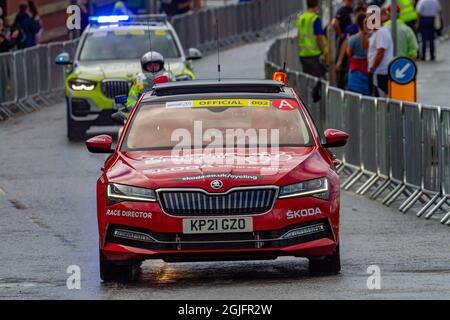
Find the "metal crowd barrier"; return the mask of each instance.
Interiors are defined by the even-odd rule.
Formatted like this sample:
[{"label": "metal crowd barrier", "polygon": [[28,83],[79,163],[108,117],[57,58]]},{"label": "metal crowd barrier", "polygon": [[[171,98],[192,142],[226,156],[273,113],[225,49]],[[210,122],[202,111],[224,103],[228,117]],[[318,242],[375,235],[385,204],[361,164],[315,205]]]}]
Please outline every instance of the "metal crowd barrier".
[{"label": "metal crowd barrier", "polygon": [[[343,189],[352,190],[361,195],[367,195],[372,199],[381,199],[387,207],[397,203],[399,211],[406,213],[412,209],[416,210],[416,215],[428,219],[439,214],[441,223],[450,225],[450,108],[364,96],[332,87],[325,81],[300,72],[300,67],[296,51],[295,39],[276,39],[267,53],[265,68],[267,78],[271,78],[274,71],[280,71],[286,56],[288,78],[291,86],[295,88],[299,96],[307,107],[317,127],[322,131],[327,128],[334,128],[345,131],[351,135],[345,148],[333,150],[342,163],[337,169],[341,176]],[[313,103],[312,87],[321,82],[321,100]],[[286,48],[291,51],[286,53]]]},{"label": "metal crowd barrier", "polygon": [[[182,43],[185,48],[196,47],[207,53],[216,49],[217,45],[216,21],[219,21],[219,46],[224,47],[273,35],[277,31],[282,30],[282,22],[293,16],[298,14],[302,7],[302,1],[292,0],[255,0],[250,3],[217,7],[205,8],[198,12],[191,12],[172,18],[172,23],[178,34]],[[63,97],[64,89],[65,70],[54,63],[56,56],[62,52],[68,52],[73,56],[77,46],[78,40],[62,42],[56,42],[27,49],[8,53],[0,54],[0,120],[11,117],[18,111],[25,113],[53,104]]]},{"label": "metal crowd barrier", "polygon": [[197,12],[189,12],[183,15],[173,17],[172,22],[180,37],[182,43],[185,48],[196,47],[205,52],[216,50],[217,44],[217,29],[216,24],[218,21],[219,27],[219,36],[218,38],[220,47],[227,47],[241,42],[252,41],[259,37],[266,38],[281,30],[281,22],[286,20],[290,16],[295,16],[302,9],[302,1],[290,0],[256,0],[249,3],[239,4],[234,4],[212,8],[205,8]]}]

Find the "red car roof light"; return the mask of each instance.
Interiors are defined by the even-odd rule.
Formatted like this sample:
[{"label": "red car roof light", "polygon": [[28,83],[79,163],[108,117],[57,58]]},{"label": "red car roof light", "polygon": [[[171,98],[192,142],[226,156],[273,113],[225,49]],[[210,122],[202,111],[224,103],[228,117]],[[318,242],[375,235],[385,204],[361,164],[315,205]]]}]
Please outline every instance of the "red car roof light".
[{"label": "red car roof light", "polygon": [[168,76],[166,75],[160,75],[156,77],[155,76],[154,83],[155,84],[159,84],[166,83],[170,82],[170,80]]}]

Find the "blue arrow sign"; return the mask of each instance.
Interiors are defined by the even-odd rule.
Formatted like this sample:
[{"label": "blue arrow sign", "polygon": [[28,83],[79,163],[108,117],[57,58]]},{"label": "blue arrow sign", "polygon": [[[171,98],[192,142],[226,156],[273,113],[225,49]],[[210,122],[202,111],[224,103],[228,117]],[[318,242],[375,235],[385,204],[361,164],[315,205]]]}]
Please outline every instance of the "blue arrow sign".
[{"label": "blue arrow sign", "polygon": [[391,80],[399,84],[408,84],[416,78],[417,73],[417,69],[416,65],[412,59],[405,57],[399,57],[392,61],[389,67],[389,73]]}]

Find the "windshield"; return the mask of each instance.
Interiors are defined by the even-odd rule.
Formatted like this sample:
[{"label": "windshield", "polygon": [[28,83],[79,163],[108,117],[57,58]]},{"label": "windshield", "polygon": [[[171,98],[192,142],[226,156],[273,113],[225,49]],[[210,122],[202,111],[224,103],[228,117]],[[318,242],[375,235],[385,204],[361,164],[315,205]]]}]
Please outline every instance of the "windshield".
[{"label": "windshield", "polygon": [[[140,59],[146,52],[150,51],[150,38],[151,40],[151,46],[152,50],[159,52],[166,58],[179,58],[180,54],[175,41],[171,32],[163,30],[153,30],[149,31],[139,30],[133,30],[129,31],[123,30],[118,30],[114,31],[98,31],[88,34],[84,43],[79,60],[82,61],[105,60],[131,60]],[[149,37],[149,32],[152,35]]]},{"label": "windshield", "polygon": [[263,144],[267,146],[310,146],[315,145],[300,108],[294,100],[245,99],[239,98],[221,99],[177,101],[142,104],[132,119],[122,146],[122,150],[150,150],[161,149],[211,147],[215,148],[220,147],[258,147]]}]

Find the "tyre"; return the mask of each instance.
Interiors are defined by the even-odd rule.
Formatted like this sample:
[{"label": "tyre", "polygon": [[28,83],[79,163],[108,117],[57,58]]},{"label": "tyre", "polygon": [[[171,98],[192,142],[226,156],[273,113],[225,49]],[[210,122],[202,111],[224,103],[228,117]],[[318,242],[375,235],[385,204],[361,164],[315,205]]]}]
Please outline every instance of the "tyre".
[{"label": "tyre", "polygon": [[69,141],[84,141],[86,138],[86,133],[89,128],[90,127],[84,124],[73,120],[70,115],[70,111],[68,107],[67,109],[67,134]]},{"label": "tyre", "polygon": [[332,255],[323,257],[319,259],[311,258],[309,260],[309,269],[310,273],[315,274],[337,274],[341,271],[340,252],[338,245],[335,251]]},{"label": "tyre", "polygon": [[120,264],[120,265],[116,264],[113,262],[108,260],[100,250],[99,254],[100,258],[100,278],[105,282],[130,282],[135,281],[138,279],[140,272],[140,263],[132,263],[124,265]]}]

